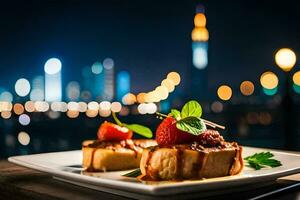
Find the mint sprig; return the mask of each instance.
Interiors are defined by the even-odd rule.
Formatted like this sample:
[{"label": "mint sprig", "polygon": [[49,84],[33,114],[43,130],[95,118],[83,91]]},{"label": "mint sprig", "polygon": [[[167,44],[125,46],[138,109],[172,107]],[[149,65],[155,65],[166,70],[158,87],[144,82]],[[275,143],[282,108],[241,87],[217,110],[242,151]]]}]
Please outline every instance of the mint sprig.
[{"label": "mint sprig", "polygon": [[192,101],[187,102],[183,107],[181,111],[181,116],[182,118],[191,117],[191,116],[200,118],[202,114],[202,108],[200,104],[196,101],[194,100],[190,100]]},{"label": "mint sprig", "polygon": [[123,123],[119,120],[114,112],[112,112],[112,115],[116,123],[120,126],[125,127],[134,132],[138,134],[147,138],[152,138],[153,134],[151,130],[147,127],[139,124],[129,124]]},{"label": "mint sprig", "polygon": [[200,104],[196,101],[195,100],[191,100],[184,105],[181,111],[175,109],[171,109],[171,112],[168,114],[173,117],[177,120],[176,125],[177,128],[181,130],[189,133],[195,135],[199,135],[203,133],[206,129],[206,126],[202,119],[200,118],[202,114],[202,108]]},{"label": "mint sprig", "polygon": [[273,159],[271,158],[275,156],[270,152],[263,152],[259,153],[256,153],[252,155],[245,158],[244,159],[246,162],[247,160],[248,165],[256,170],[260,170],[261,168],[268,167],[273,167],[271,168],[277,167],[282,165],[281,162],[275,159]]},{"label": "mint sprig", "polygon": [[185,118],[184,118],[178,121],[177,121],[176,125],[177,129],[179,129],[183,131],[187,132],[193,135],[198,135],[202,133],[206,130],[206,126],[203,121],[196,117],[190,116]]}]

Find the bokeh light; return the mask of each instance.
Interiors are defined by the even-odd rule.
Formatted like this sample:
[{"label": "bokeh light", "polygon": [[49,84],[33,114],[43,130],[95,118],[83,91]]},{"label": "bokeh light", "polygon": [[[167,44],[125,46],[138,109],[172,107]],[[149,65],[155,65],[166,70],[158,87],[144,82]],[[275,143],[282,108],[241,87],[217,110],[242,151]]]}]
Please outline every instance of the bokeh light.
[{"label": "bokeh light", "polygon": [[87,103],[83,102],[79,102],[78,105],[78,111],[81,112],[86,112],[87,110]]},{"label": "bokeh light", "polygon": [[273,89],[277,87],[279,82],[279,80],[277,76],[273,72],[267,71],[262,74],[260,78],[260,82],[263,87],[263,88],[268,89]]},{"label": "bokeh light", "polygon": [[292,50],[288,48],[281,48],[275,55],[275,61],[278,66],[283,70],[286,71],[290,71],[294,66],[296,62],[296,55],[293,50]]},{"label": "bokeh light", "polygon": [[91,69],[92,73],[96,74],[100,74],[103,70],[103,67],[101,63],[100,62],[96,62],[92,65]]},{"label": "bokeh light", "polygon": [[35,110],[35,106],[33,101],[27,101],[24,106],[26,111],[29,112],[34,112]]},{"label": "bokeh light", "polygon": [[122,107],[121,103],[117,102],[113,102],[111,105],[111,110],[112,112],[116,112],[116,113],[121,111]]},{"label": "bokeh light", "polygon": [[28,80],[24,78],[20,78],[22,79],[18,79],[15,84],[15,91],[17,94],[18,95],[22,97],[24,97],[29,94],[30,90],[31,89],[30,84]]},{"label": "bokeh light", "polygon": [[193,41],[208,41],[209,37],[209,33],[207,29],[204,27],[195,27],[192,32],[191,36]]},{"label": "bokeh light", "polygon": [[72,101],[68,103],[68,110],[73,111],[78,111],[78,104],[79,103],[75,102]]},{"label": "bokeh light", "polygon": [[158,95],[160,100],[164,100],[167,99],[167,98],[169,94],[167,87],[163,86],[158,86],[157,88],[156,86],[155,93],[156,91]]},{"label": "bokeh light", "polygon": [[[173,81],[168,79],[164,79],[161,83],[161,86],[165,86],[168,90],[168,92],[173,92],[175,88],[174,83]],[[141,101],[140,103],[142,103]]]},{"label": "bokeh light", "polygon": [[218,88],[217,93],[218,97],[223,100],[225,101],[229,100],[232,96],[232,89],[227,85],[222,85]]},{"label": "bokeh light", "polygon": [[29,134],[23,131],[19,132],[18,136],[18,140],[20,144],[24,145],[22,146],[27,146],[30,142],[30,138]]},{"label": "bokeh light", "polygon": [[89,108],[86,112],[86,116],[91,117],[89,118],[96,117],[98,114],[98,110],[89,110]]},{"label": "bokeh light", "polygon": [[181,78],[179,74],[180,73],[175,72],[170,72],[169,74],[168,72],[167,79],[171,80],[174,84],[176,86],[177,84],[178,86],[181,80]]},{"label": "bokeh light", "polygon": [[206,67],[208,63],[208,46],[206,42],[193,42],[192,46],[193,52],[193,59],[192,57],[193,64],[196,68],[201,70],[202,69],[206,68]]},{"label": "bokeh light", "polygon": [[9,111],[2,111],[1,113],[1,117],[4,119],[9,119],[11,117],[12,113]]},{"label": "bokeh light", "polygon": [[1,101],[0,104],[0,109],[1,113],[3,111],[9,111],[10,112],[13,108],[13,106],[11,102]]},{"label": "bokeh light", "polygon": [[103,67],[106,69],[112,69],[114,67],[114,63],[113,59],[109,58],[105,58],[103,62]]},{"label": "bokeh light", "polygon": [[293,89],[296,93],[300,94],[300,86],[295,84],[293,84]]},{"label": "bokeh light", "polygon": [[75,110],[68,110],[67,112],[67,116],[70,118],[77,118],[79,115],[79,111]]},{"label": "bokeh light", "polygon": [[146,93],[139,93],[137,96],[137,102],[140,103],[144,103],[146,98]]},{"label": "bokeh light", "polygon": [[110,110],[111,108],[111,103],[107,101],[103,101],[101,102],[100,103],[100,110]]},{"label": "bokeh light", "polygon": [[215,113],[219,113],[223,111],[223,104],[219,101],[214,101],[211,105],[211,110]]},{"label": "bokeh light", "polygon": [[254,84],[250,81],[243,81],[240,85],[240,90],[243,95],[248,96],[252,95],[254,92],[254,88],[255,90]]},{"label": "bokeh light", "polygon": [[152,114],[156,113],[157,109],[157,105],[154,103],[149,103],[147,104],[146,105],[146,110],[148,114]]},{"label": "bokeh light", "polygon": [[293,76],[293,80],[294,84],[298,85],[299,87],[300,85],[300,71],[296,71],[298,72],[295,72]]},{"label": "bokeh light", "polygon": [[59,59],[55,58],[51,58],[47,60],[44,66],[44,69],[45,73],[49,74],[52,75],[50,74],[55,74],[61,71],[62,65],[61,61]]},{"label": "bokeh light", "polygon": [[34,104],[35,110],[38,112],[45,112],[49,110],[49,106],[50,107],[48,102],[42,101],[36,101]]},{"label": "bokeh light", "polygon": [[99,103],[98,103],[94,101],[91,102],[89,102],[87,106],[88,106],[88,110],[92,110],[97,111],[98,114],[99,107]]},{"label": "bokeh light", "polygon": [[142,115],[147,113],[147,104],[145,103],[141,103],[143,104],[139,104],[137,108],[139,113],[142,114]]},{"label": "bokeh light", "polygon": [[99,110],[99,115],[102,117],[109,117],[111,114],[111,110]]},{"label": "bokeh light", "polygon": [[24,113],[24,108],[22,104],[18,103],[16,103],[15,105],[14,103],[13,109],[14,113],[18,115],[20,115]]},{"label": "bokeh light", "polygon": [[266,95],[271,96],[275,95],[277,93],[278,89],[278,87],[276,87],[272,89],[263,88],[263,91]]},{"label": "bokeh light", "polygon": [[11,102],[13,101],[13,96],[10,92],[6,91],[5,91],[1,93],[0,96],[0,101],[4,101]]},{"label": "bokeh light", "polygon": [[69,100],[74,101],[78,100],[80,96],[80,84],[76,81],[73,81],[69,82],[66,88],[66,94],[68,95],[66,95]]},{"label": "bokeh light", "polygon": [[135,103],[136,101],[136,96],[134,94],[130,93],[126,94],[122,99],[122,103],[125,105],[131,105]]},{"label": "bokeh light", "polygon": [[26,126],[30,123],[30,118],[27,114],[23,114],[19,116],[18,120],[21,125]]},{"label": "bokeh light", "polygon": [[194,25],[197,27],[205,27],[206,25],[206,18],[204,14],[202,13],[197,13],[194,18]]}]

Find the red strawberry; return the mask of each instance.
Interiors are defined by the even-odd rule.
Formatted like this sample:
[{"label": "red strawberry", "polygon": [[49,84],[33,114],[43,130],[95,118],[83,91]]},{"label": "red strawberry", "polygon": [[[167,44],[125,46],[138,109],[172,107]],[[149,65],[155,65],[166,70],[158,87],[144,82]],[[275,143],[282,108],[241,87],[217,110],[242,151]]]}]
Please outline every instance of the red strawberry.
[{"label": "red strawberry", "polygon": [[122,127],[113,123],[108,122],[104,121],[106,122],[102,123],[98,130],[97,136],[98,136],[99,141],[120,141],[132,138],[133,132],[125,127]]},{"label": "red strawberry", "polygon": [[158,127],[156,131],[156,139],[157,143],[161,146],[168,145],[179,144],[191,142],[195,138],[194,136],[190,134],[180,130],[176,128],[176,121],[175,119],[171,117],[168,117],[164,119]]}]

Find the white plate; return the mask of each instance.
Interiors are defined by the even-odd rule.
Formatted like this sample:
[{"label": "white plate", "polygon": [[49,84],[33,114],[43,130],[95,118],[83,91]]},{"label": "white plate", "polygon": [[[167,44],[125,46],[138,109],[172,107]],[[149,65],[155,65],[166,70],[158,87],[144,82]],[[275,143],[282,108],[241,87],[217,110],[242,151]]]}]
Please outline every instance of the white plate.
[{"label": "white plate", "polygon": [[[90,174],[83,174],[81,171],[82,153],[79,149],[78,151],[70,151],[54,153],[49,153],[11,157],[7,160],[16,164],[51,174],[58,179],[68,182],[86,187],[133,198],[140,198],[144,195],[155,197],[170,195],[183,195],[194,192],[201,193],[201,194],[214,192],[229,189],[231,190],[237,186],[247,185],[255,183],[256,185],[276,179],[280,177],[300,172],[300,155],[274,150],[270,150],[275,156],[275,158],[281,161],[282,166],[274,168],[266,168],[259,170],[255,170],[245,167],[242,174],[234,176],[194,181],[172,182],[163,182],[155,184],[145,184],[137,181],[133,178],[129,178],[120,176],[132,170]],[[247,147],[243,147],[243,157],[259,152],[266,151],[266,149]]]}]

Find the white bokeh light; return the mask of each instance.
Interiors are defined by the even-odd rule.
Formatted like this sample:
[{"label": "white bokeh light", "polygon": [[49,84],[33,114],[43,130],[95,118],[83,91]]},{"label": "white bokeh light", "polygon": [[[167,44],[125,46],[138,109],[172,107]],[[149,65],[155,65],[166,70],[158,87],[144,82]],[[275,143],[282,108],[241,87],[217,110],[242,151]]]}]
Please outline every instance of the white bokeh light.
[{"label": "white bokeh light", "polygon": [[44,66],[44,71],[48,74],[55,74],[61,71],[62,64],[60,60],[56,58],[51,58],[47,60]]},{"label": "white bokeh light", "polygon": [[113,59],[109,58],[105,58],[107,59],[104,59],[103,63],[103,67],[106,69],[112,69],[114,67],[114,63]]},{"label": "white bokeh light", "polygon": [[27,126],[30,122],[30,118],[27,114],[23,114],[19,116],[19,120],[18,118],[20,124],[24,126]]},{"label": "white bokeh light", "polygon": [[19,132],[18,136],[18,140],[20,143],[21,144],[25,146],[27,146],[30,142],[30,138],[29,134],[23,131]]},{"label": "white bokeh light", "polygon": [[22,97],[24,97],[29,94],[31,86],[30,88],[30,84],[28,80],[24,78],[21,78],[17,80],[15,84],[15,91],[17,94],[18,95]]}]

